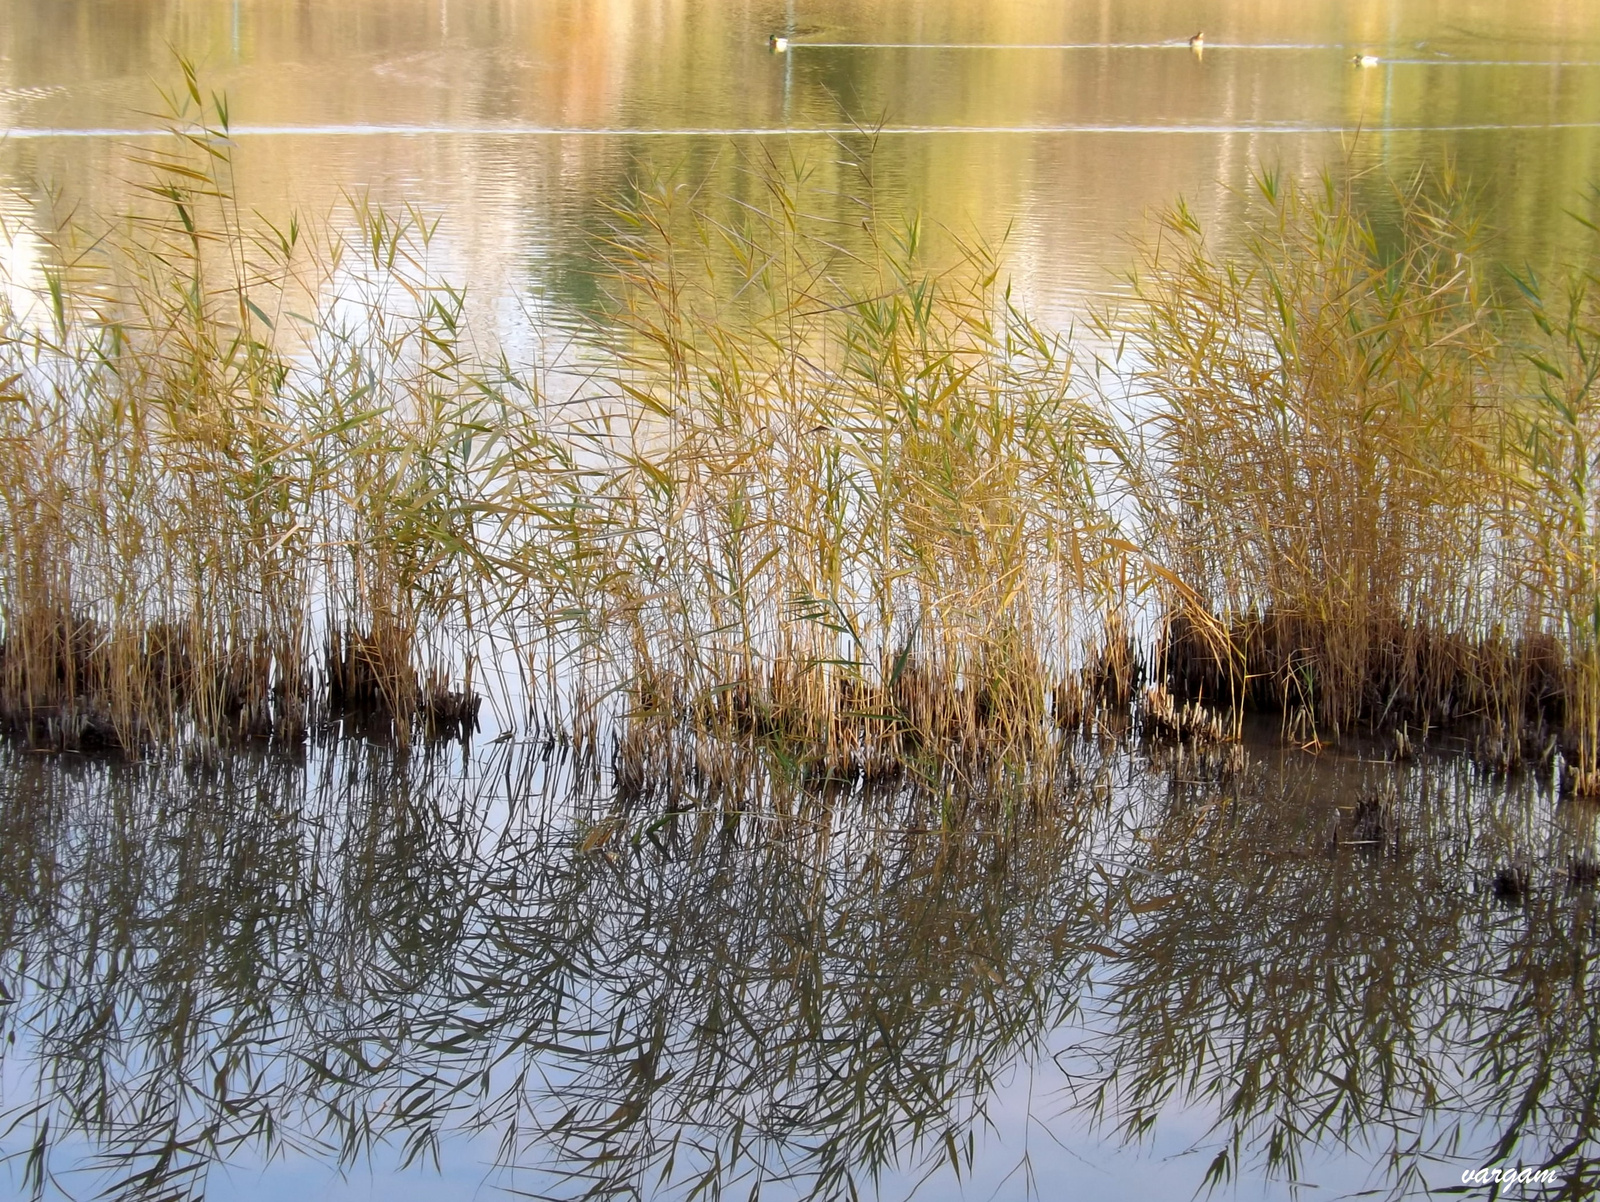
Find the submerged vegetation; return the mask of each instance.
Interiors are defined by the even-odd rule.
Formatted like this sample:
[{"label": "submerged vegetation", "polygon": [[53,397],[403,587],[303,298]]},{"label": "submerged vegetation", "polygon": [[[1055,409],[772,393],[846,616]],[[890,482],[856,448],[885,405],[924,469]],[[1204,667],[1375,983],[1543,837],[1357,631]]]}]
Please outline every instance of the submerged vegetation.
[{"label": "submerged vegetation", "polygon": [[1493,766],[1560,759],[1573,789],[1600,788],[1600,605],[1592,469],[1600,300],[1591,263],[1553,281],[1498,271],[1480,250],[1463,190],[1445,177],[1396,188],[1381,222],[1348,183],[1308,187],[1261,175],[1238,243],[1218,247],[1179,205],[1142,247],[1130,297],[1074,346],[1013,304],[996,251],[879,213],[867,146],[855,195],[822,194],[796,162],[754,161],[736,220],[716,220],[679,187],[642,187],[620,208],[604,247],[612,307],[556,369],[530,370],[474,335],[465,295],[430,271],[431,221],[354,202],[346,223],[273,226],[247,214],[233,193],[225,107],[204,105],[191,73],[174,148],[142,157],[149,204],[104,228],[63,221],[36,296],[13,279],[0,323],[0,712],[31,740],[60,745],[296,740],[341,715],[380,721],[399,739],[472,728],[481,691],[506,714],[610,755],[623,793],[714,798],[760,769],[797,779],[889,779],[1038,800],[1056,777],[1063,732],[1129,727],[1208,742],[1237,737],[1245,710],[1280,713],[1285,735],[1310,746],[1362,729],[1393,729],[1402,752],[1433,729],[1464,727]]}]

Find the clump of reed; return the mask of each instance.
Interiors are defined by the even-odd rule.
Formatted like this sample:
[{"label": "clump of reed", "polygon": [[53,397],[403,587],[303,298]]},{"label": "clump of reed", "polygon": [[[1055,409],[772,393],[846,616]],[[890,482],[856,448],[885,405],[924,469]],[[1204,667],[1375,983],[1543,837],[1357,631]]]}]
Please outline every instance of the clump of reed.
[{"label": "clump of reed", "polygon": [[865,158],[845,212],[816,214],[802,171],[771,159],[749,163],[752,190],[733,225],[668,185],[645,190],[622,215],[609,249],[615,269],[618,364],[607,411],[616,469],[603,485],[610,523],[633,534],[619,545],[627,571],[606,598],[614,663],[625,665],[630,702],[622,750],[637,755],[649,738],[666,745],[709,737],[726,747],[758,738],[783,768],[836,779],[1046,769],[1054,751],[1052,700],[1080,696],[1087,652],[1118,605],[1119,551],[1096,477],[1119,436],[1075,388],[1070,348],[1012,305],[995,249],[939,231],[946,244],[934,253],[919,222],[885,219],[878,211]]},{"label": "clump of reed", "polygon": [[1169,590],[1156,657],[1162,682],[1177,698],[1279,710],[1295,740],[1313,743],[1366,724],[1425,729],[1467,720],[1479,723],[1503,767],[1564,726],[1580,785],[1596,767],[1593,509],[1585,449],[1595,422],[1592,271],[1573,271],[1560,305],[1550,305],[1537,281],[1494,276],[1462,187],[1447,177],[1422,177],[1393,191],[1388,220],[1356,199],[1356,181],[1307,188],[1260,174],[1237,247],[1218,251],[1183,205],[1170,210],[1143,249],[1131,307],[1102,326],[1126,340],[1119,368],[1141,443],[1134,483],[1145,541],[1183,588]]},{"label": "clump of reed", "polygon": [[51,743],[137,746],[180,738],[301,737],[329,699],[382,710],[406,739],[413,719],[442,708],[459,721],[468,702],[443,707],[442,660],[427,664],[428,634],[451,614],[461,518],[453,509],[465,397],[476,394],[457,348],[458,295],[430,283],[422,259],[430,229],[413,214],[400,221],[357,204],[346,236],[248,220],[234,194],[225,104],[204,104],[192,71],[186,71],[170,146],[134,159],[148,179],[138,211],[96,226],[76,218],[49,232],[52,262],[34,306],[0,301],[0,342],[0,714],[9,726]]},{"label": "clump of reed", "polygon": [[[1582,793],[1600,792],[1600,558],[1594,448],[1600,435],[1600,398],[1595,395],[1600,372],[1600,281],[1593,259],[1547,283],[1532,275],[1513,277],[1527,318],[1516,347],[1520,371],[1507,448],[1511,518],[1512,571],[1529,625],[1537,630],[1521,651],[1529,705],[1559,695],[1566,732],[1578,748],[1571,783]],[[1591,231],[1600,232],[1592,222],[1580,218]]]}]

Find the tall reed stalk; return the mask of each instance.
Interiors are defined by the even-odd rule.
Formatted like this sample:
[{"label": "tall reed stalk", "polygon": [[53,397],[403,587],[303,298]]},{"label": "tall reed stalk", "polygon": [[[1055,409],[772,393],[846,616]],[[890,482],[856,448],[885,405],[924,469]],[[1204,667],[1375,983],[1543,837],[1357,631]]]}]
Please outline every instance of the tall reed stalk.
[{"label": "tall reed stalk", "polygon": [[1515,278],[1530,323],[1517,347],[1522,368],[1508,457],[1515,501],[1513,543],[1520,554],[1517,570],[1524,605],[1546,634],[1554,667],[1565,670],[1559,687],[1566,704],[1566,728],[1575,745],[1581,792],[1600,792],[1600,539],[1597,535],[1600,501],[1596,494],[1594,449],[1600,436],[1600,398],[1595,395],[1600,372],[1600,302],[1593,264],[1571,270],[1551,286],[1530,275]]}]

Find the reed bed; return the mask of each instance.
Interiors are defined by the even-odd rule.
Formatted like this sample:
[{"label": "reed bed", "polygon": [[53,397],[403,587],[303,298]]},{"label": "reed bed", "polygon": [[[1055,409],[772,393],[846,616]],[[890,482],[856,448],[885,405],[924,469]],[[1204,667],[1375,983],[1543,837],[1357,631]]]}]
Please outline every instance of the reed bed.
[{"label": "reed bed", "polygon": [[670,758],[699,738],[726,749],[755,737],[787,772],[850,778],[988,771],[1049,773],[1056,725],[1081,721],[1084,667],[1118,607],[1121,550],[1095,480],[1118,436],[1102,412],[1074,393],[1069,348],[1010,304],[992,248],[959,242],[942,268],[928,265],[920,227],[879,218],[863,160],[859,192],[841,212],[806,213],[804,184],[775,161],[750,165],[764,195],[729,226],[667,188],[646,192],[622,217],[610,249],[616,272],[620,364],[606,432],[618,445],[603,493],[609,522],[628,531],[626,576],[606,598],[610,662],[626,664],[630,700],[623,738],[630,759]]},{"label": "reed bed", "polygon": [[1495,270],[1484,252],[1463,189],[1452,180],[1422,177],[1394,191],[1387,224],[1356,202],[1351,184],[1301,188],[1262,174],[1239,248],[1220,255],[1185,208],[1172,209],[1143,250],[1131,311],[1101,327],[1130,337],[1121,375],[1137,419],[1137,496],[1149,543],[1188,590],[1163,617],[1159,672],[1176,695],[1280,710],[1289,736],[1312,745],[1363,725],[1422,730],[1472,721],[1484,759],[1506,768],[1565,739],[1578,788],[1593,789],[1596,755],[1591,641],[1596,601],[1587,443],[1593,423],[1593,268],[1574,269],[1553,287]]},{"label": "reed bed", "polygon": [[557,373],[528,369],[473,333],[467,297],[429,267],[435,222],[353,201],[344,217],[315,228],[248,218],[232,187],[227,112],[186,74],[171,148],[137,160],[151,182],[138,213],[101,225],[63,223],[36,303],[0,313],[0,718],[35,741],[59,745],[297,740],[343,714],[375,719],[397,739],[472,729],[485,690],[510,722],[560,733],[612,769],[624,794],[731,799],[757,777],[906,782],[943,793],[1048,795],[1070,733],[1132,731],[1200,743],[1237,739],[1246,709],[1280,711],[1288,737],[1311,746],[1359,729],[1396,727],[1402,749],[1430,730],[1467,723],[1492,765],[1564,754],[1572,787],[1593,791],[1600,768],[1600,612],[1589,448],[1596,421],[1596,276],[1586,265],[1553,282],[1495,271],[1456,182],[1422,177],[1374,207],[1347,185],[1299,186],[1262,174],[1238,239],[1217,247],[1181,204],[1162,216],[1143,249],[1130,303],[1095,318],[1090,357],[1014,304],[999,249],[881,211],[867,142],[831,166],[850,186],[821,188],[805,163],[752,156],[739,203],[712,203],[668,182],[636,187],[599,250],[610,303]]},{"label": "reed bed", "polygon": [[[0,446],[4,523],[0,710],[8,724],[48,743],[140,746],[156,740],[303,736],[321,703],[360,705],[395,718],[403,739],[414,717],[468,718],[472,702],[446,688],[428,637],[455,610],[466,547],[459,538],[457,440],[472,384],[458,347],[459,294],[431,284],[423,262],[430,230],[414,213],[399,218],[355,205],[349,234],[315,240],[297,225],[246,224],[231,188],[225,109],[207,124],[179,131],[174,149],[135,160],[148,174],[147,207],[101,229],[73,223],[55,231],[45,291],[33,309],[0,313]],[[305,318],[295,306],[308,298],[321,307]],[[200,103],[192,74],[186,99]]]}]

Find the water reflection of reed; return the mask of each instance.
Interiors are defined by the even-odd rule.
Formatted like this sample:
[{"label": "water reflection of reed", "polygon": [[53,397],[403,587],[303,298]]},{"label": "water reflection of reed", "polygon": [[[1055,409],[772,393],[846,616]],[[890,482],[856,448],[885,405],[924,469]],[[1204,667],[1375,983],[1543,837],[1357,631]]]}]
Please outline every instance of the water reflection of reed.
[{"label": "water reflection of reed", "polygon": [[[1335,805],[1283,805],[1305,782],[1265,779],[1235,793],[1227,806],[1179,794],[1159,810],[1152,848],[1170,883],[1157,910],[1131,921],[1102,1004],[1108,1035],[1077,1050],[1094,1073],[1074,1080],[1068,1097],[1136,1137],[1174,1100],[1200,1103],[1216,1122],[1207,1182],[1216,1186],[1251,1168],[1296,1180],[1312,1148],[1344,1147],[1372,1165],[1396,1196],[1427,1192],[1453,1157],[1559,1166],[1562,1183],[1551,1196],[1585,1196],[1592,1191],[1596,1029],[1582,990],[1593,929],[1592,891],[1574,887],[1570,864],[1583,861],[1594,840],[1593,814],[1573,805],[1554,815],[1530,787],[1507,799],[1503,783],[1455,762],[1416,769],[1396,788],[1386,768],[1352,768],[1319,782]],[[1519,865],[1526,890],[1510,897],[1502,886],[1508,865]]]},{"label": "water reflection of reed", "polygon": [[[672,1196],[765,1186],[830,1198],[870,1189],[881,1175],[968,1168],[1006,1073],[1058,1046],[1068,1108],[1138,1137],[1174,1102],[1200,1103],[1217,1121],[1212,1179],[1263,1171],[1293,1177],[1312,1148],[1356,1147],[1400,1193],[1420,1187],[1432,1158],[1487,1154],[1560,1164],[1568,1196],[1591,1188],[1597,1032],[1583,995],[1592,938],[1592,819],[1528,786],[1507,806],[1503,787],[1457,764],[1420,762],[1387,799],[1360,763],[1308,771],[1218,754],[1144,764],[1083,749],[1052,811],[1020,810],[1019,826],[914,831],[874,798],[836,798],[802,822],[769,798],[722,812],[609,811],[606,795],[578,792],[551,748],[505,748],[496,756],[399,755],[345,743],[300,762],[260,755],[209,763],[122,763],[4,753],[0,933],[9,1081],[3,1148],[35,1195],[92,1182],[120,1198],[199,1197],[214,1164],[286,1154],[378,1163],[444,1160],[465,1132],[496,1144],[503,1185],[561,1196]],[[1515,906],[1488,886],[1495,869],[1517,864],[1528,882]],[[1041,1122],[1069,1123],[1055,1103],[1035,1102]]]}]

